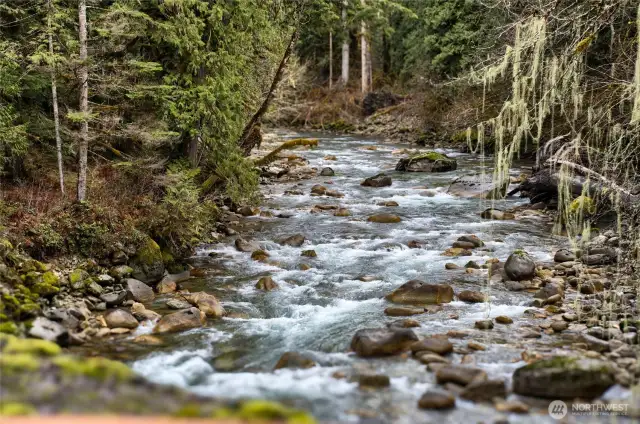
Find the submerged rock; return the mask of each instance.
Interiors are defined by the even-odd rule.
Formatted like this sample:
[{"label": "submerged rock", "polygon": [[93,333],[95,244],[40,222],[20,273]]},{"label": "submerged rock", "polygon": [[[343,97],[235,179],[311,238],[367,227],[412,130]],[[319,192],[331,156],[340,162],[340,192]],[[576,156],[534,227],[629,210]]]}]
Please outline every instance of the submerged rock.
[{"label": "submerged rock", "polygon": [[348,209],[344,208],[339,208],[334,212],[334,216],[341,217],[347,217],[352,215],[350,211]]},{"label": "submerged rock", "polygon": [[393,327],[395,328],[371,328],[358,330],[353,337],[351,344],[351,348],[359,356],[365,357],[394,355],[402,352],[408,350],[413,343],[419,339],[412,330],[408,329]]},{"label": "submerged rock", "polygon": [[456,178],[450,185],[447,190],[447,193],[455,196],[464,197],[468,197],[485,199],[502,198],[501,194],[506,194],[506,184],[501,191],[499,186],[494,183],[492,174],[483,174],[479,175],[467,175]]},{"label": "submerged rock", "polygon": [[421,153],[402,159],[396,164],[396,171],[415,172],[447,172],[457,169],[457,163],[455,159],[447,157],[446,155],[432,151]]},{"label": "submerged rock", "polygon": [[404,304],[426,305],[433,304],[448,303],[453,300],[454,293],[451,286],[443,284],[428,284],[419,280],[410,280],[386,296],[386,299],[392,302]]},{"label": "submerged rock", "polygon": [[568,399],[575,398],[592,399],[599,396],[615,382],[613,368],[607,362],[591,359],[582,359],[575,357],[555,357],[550,359],[540,361],[527,365],[516,370],[513,375],[513,388],[514,392],[521,395],[555,399]]},{"label": "submerged rock", "polygon": [[375,188],[390,186],[392,185],[392,179],[388,176],[383,173],[381,173],[374,176],[366,178],[365,180],[361,182],[361,186],[372,187],[377,187]]}]

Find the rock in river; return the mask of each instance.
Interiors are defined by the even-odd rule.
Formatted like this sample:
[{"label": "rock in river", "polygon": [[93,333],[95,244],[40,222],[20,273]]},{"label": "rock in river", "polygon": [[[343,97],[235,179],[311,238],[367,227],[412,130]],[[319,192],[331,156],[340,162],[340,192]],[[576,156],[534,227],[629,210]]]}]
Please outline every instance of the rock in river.
[{"label": "rock in river", "polygon": [[480,216],[484,219],[499,220],[508,220],[515,219],[515,215],[513,213],[505,212],[501,210],[490,208],[482,212]]},{"label": "rock in river", "polygon": [[380,223],[397,223],[401,222],[401,218],[399,216],[391,214],[381,213],[383,214],[378,214],[370,216],[368,219],[369,222]]},{"label": "rock in river", "polygon": [[280,241],[281,246],[282,245],[294,247],[300,247],[304,243],[305,239],[304,235],[300,234],[296,234],[291,236],[290,236]]},{"label": "rock in river", "polygon": [[161,250],[159,246],[153,239],[149,238],[137,252],[135,256],[130,263],[133,270],[132,275],[135,279],[139,280],[145,283],[154,283],[160,280],[164,276],[165,268]]},{"label": "rock in river", "polygon": [[451,342],[445,337],[429,337],[415,343],[411,345],[411,349],[413,353],[417,355],[420,352],[426,351],[435,353],[440,355],[444,355],[453,352],[453,346]]},{"label": "rock in river", "polygon": [[372,187],[384,187],[392,185],[392,179],[388,176],[383,173],[381,173],[374,176],[367,178],[363,181],[362,180],[361,186]]},{"label": "rock in river", "polygon": [[400,160],[396,166],[396,171],[415,172],[444,172],[456,170],[457,166],[457,163],[455,159],[447,157],[446,155],[432,151],[417,154]]},{"label": "rock in river", "polygon": [[333,169],[329,167],[326,167],[322,169],[320,173],[320,176],[334,176],[335,174],[335,173]]},{"label": "rock in river", "polygon": [[403,328],[395,328],[371,328],[358,330],[353,337],[351,344],[351,348],[359,356],[366,357],[391,355],[398,354],[408,349],[418,338],[412,330]]},{"label": "rock in river", "polygon": [[280,358],[276,364],[274,370],[285,368],[294,369],[305,369],[310,368],[316,365],[315,361],[303,355],[296,352],[285,352]]},{"label": "rock in river", "polygon": [[62,346],[66,346],[69,342],[69,334],[67,329],[60,324],[43,317],[37,317],[33,322],[31,327],[29,330],[29,336],[57,343]]},{"label": "rock in river", "polygon": [[269,291],[279,288],[278,284],[274,281],[272,277],[268,276],[259,279],[259,281],[257,282],[255,287],[260,290]]},{"label": "rock in river", "polygon": [[474,303],[481,303],[485,301],[485,296],[482,292],[468,290],[464,290],[458,294],[458,299],[465,302]]},{"label": "rock in river", "polygon": [[450,393],[446,391],[434,389],[431,389],[423,394],[418,402],[418,407],[422,409],[449,409],[455,407],[455,397]]},{"label": "rock in river", "polygon": [[508,278],[515,281],[531,280],[535,275],[536,266],[534,261],[527,253],[522,250],[517,250],[509,256],[504,267],[504,271]]},{"label": "rock in river", "polygon": [[453,290],[450,285],[440,284],[428,284],[419,280],[410,280],[386,296],[386,299],[392,302],[404,304],[426,305],[433,304],[448,303],[452,301],[454,294]]},{"label": "rock in river", "polygon": [[184,297],[189,303],[195,306],[207,316],[217,318],[224,316],[225,311],[222,306],[215,296],[204,292],[197,292],[195,293],[185,294]]},{"label": "rock in river", "polygon": [[246,252],[246,253],[255,251],[260,249],[260,247],[257,243],[240,238],[235,239],[235,246],[238,251],[242,252]]},{"label": "rock in river", "polygon": [[106,312],[104,318],[109,328],[123,328],[134,329],[138,327],[138,322],[136,318],[130,313],[122,309],[113,309]]},{"label": "rock in river", "polygon": [[538,361],[517,369],[513,375],[513,388],[514,392],[521,395],[555,399],[568,399],[575,398],[592,399],[599,396],[607,389],[614,384],[614,374],[613,369],[607,362],[591,359],[583,359],[576,357],[555,357],[550,359]]},{"label": "rock in river", "polygon": [[467,385],[460,395],[460,397],[469,400],[476,402],[491,402],[495,397],[502,398],[506,397],[506,386],[503,380],[492,379],[494,380],[490,380],[474,381]]},{"label": "rock in river", "polygon": [[571,250],[562,248],[564,249],[560,249],[555,253],[554,257],[554,261],[560,263],[575,261],[576,260],[576,256],[575,255]]},{"label": "rock in river", "polygon": [[445,365],[436,372],[436,379],[439,384],[444,384],[449,382],[461,385],[466,386],[472,382],[482,381],[487,378],[486,372],[481,369],[462,365]]},{"label": "rock in river", "polygon": [[176,332],[204,326],[205,315],[203,311],[202,313],[198,308],[192,307],[192,308],[170,314],[161,318],[156,325],[153,331],[156,333]]}]

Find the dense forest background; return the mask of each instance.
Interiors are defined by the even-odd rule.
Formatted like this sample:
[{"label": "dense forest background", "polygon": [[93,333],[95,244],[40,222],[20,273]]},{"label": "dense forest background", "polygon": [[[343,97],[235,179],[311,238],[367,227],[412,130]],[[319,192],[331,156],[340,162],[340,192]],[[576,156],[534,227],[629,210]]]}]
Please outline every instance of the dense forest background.
[{"label": "dense forest background", "polygon": [[[246,145],[274,93],[277,107],[303,102],[314,103],[313,114],[329,113],[323,129],[351,129],[350,119],[363,119],[362,104],[368,92],[388,92],[406,101],[420,120],[415,132],[426,135],[453,134],[473,151],[488,149],[497,153],[495,177],[501,186],[513,159],[525,151],[537,150],[540,168],[552,168],[550,176],[560,195],[568,198],[559,208],[568,217],[576,215],[568,206],[581,193],[635,219],[640,147],[637,141],[640,116],[639,8],[634,1],[400,0],[280,0],[265,2],[252,0],[17,0],[0,3],[0,171],[2,175],[1,224],[23,235],[34,254],[80,250],[95,254],[114,237],[134,242],[147,234],[178,251],[187,249],[213,226],[218,206],[257,202],[259,172],[247,156],[253,144]],[[572,228],[581,232],[582,214]]]}]

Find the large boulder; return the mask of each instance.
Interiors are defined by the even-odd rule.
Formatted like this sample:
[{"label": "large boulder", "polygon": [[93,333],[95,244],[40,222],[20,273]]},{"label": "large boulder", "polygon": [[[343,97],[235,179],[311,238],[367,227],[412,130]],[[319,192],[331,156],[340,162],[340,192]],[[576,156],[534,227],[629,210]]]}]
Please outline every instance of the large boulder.
[{"label": "large boulder", "polygon": [[197,292],[183,295],[186,300],[191,304],[195,306],[207,316],[216,318],[220,318],[225,314],[225,310],[221,304],[214,295],[209,294],[204,292]]},{"label": "large boulder", "polygon": [[576,357],[555,357],[549,359],[536,362],[517,369],[513,375],[513,390],[516,394],[553,399],[570,399],[574,398],[591,399],[597,397],[614,384],[614,369],[606,362],[593,359],[583,359]]},{"label": "large boulder", "polygon": [[358,330],[355,334],[351,343],[351,348],[359,356],[364,357],[394,355],[400,353],[409,349],[412,344],[419,339],[411,329],[399,328],[369,328]]},{"label": "large boulder", "polygon": [[531,280],[535,275],[536,266],[534,260],[525,252],[521,250],[517,250],[509,256],[504,266],[504,271],[507,277],[511,280],[516,281]]},{"label": "large boulder", "polygon": [[404,304],[426,305],[433,304],[448,303],[453,300],[454,293],[451,286],[444,284],[431,284],[418,280],[410,280],[386,296],[386,299],[392,302]]},{"label": "large boulder", "polygon": [[455,159],[447,157],[446,155],[432,151],[429,151],[401,159],[396,166],[396,171],[415,172],[446,172],[456,170],[457,166],[457,163]]},{"label": "large boulder", "polygon": [[381,173],[374,176],[366,178],[365,180],[361,182],[361,186],[370,187],[384,187],[392,185],[392,179],[388,176],[383,173]]},{"label": "large boulder", "polygon": [[124,281],[125,290],[126,289],[128,298],[137,302],[144,303],[152,302],[155,296],[152,288],[141,281],[131,278],[129,278]]},{"label": "large boulder", "polygon": [[104,314],[104,318],[109,328],[123,328],[134,329],[138,327],[138,320],[130,313],[122,309],[113,309],[108,311]]},{"label": "large boulder", "polygon": [[182,331],[203,326],[205,321],[205,314],[195,307],[170,314],[169,314],[161,318],[153,329],[154,333],[165,333]]},{"label": "large boulder", "polygon": [[145,283],[154,283],[160,281],[164,275],[165,269],[161,250],[158,244],[153,240],[150,237],[138,251],[130,263],[133,270],[132,277]]}]

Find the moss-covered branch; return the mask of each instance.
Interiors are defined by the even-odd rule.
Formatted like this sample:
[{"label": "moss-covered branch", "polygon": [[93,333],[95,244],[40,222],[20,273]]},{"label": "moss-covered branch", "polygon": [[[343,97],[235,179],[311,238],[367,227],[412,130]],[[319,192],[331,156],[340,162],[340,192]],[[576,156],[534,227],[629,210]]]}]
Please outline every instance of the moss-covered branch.
[{"label": "moss-covered branch", "polygon": [[254,161],[255,166],[263,166],[268,164],[272,162],[276,159],[278,153],[284,150],[292,149],[301,146],[318,146],[318,139],[297,138],[295,139],[289,140],[283,143],[275,149],[263,157]]}]

